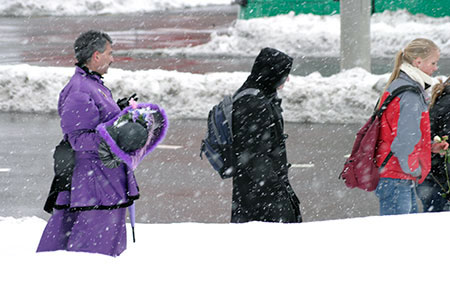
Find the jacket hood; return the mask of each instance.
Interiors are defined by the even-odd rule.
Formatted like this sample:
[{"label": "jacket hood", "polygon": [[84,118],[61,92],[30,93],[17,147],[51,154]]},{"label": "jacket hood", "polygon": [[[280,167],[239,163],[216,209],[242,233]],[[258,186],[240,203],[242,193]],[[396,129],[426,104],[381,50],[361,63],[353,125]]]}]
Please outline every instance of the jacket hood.
[{"label": "jacket hood", "polygon": [[445,95],[449,95],[450,93],[450,85],[446,85],[444,89],[441,96],[442,97]]},{"label": "jacket hood", "polygon": [[252,68],[251,73],[244,84],[245,88],[252,87],[257,88],[267,94],[275,93],[277,88],[283,84],[287,78],[292,68],[293,58],[278,50],[271,48],[263,48],[256,58]]}]

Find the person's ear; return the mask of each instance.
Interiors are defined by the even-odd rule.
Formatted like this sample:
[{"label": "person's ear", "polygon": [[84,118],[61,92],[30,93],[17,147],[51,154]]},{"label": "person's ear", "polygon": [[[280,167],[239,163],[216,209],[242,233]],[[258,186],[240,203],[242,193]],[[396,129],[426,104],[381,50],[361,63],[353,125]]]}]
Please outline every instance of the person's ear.
[{"label": "person's ear", "polygon": [[413,60],[413,64],[411,64],[415,67],[419,68],[422,63],[422,59],[421,57],[417,57],[417,58]]},{"label": "person's ear", "polygon": [[94,61],[98,61],[99,57],[99,51],[95,51],[92,56],[92,58]]}]

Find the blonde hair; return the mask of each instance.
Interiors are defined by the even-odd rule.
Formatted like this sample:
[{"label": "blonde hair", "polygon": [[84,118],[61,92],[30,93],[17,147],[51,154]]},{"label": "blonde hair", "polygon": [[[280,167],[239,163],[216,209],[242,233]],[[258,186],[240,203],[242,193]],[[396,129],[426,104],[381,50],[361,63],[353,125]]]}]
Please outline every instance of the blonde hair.
[{"label": "blonde hair", "polygon": [[406,63],[412,64],[415,59],[419,57],[425,59],[431,55],[435,51],[439,51],[439,47],[432,41],[428,39],[422,38],[418,38],[410,42],[404,49],[397,52],[395,59],[394,68],[389,79],[381,96],[383,95],[388,87],[393,81],[399,77],[400,72],[400,68],[403,62],[408,62]]},{"label": "blonde hair", "polygon": [[439,83],[435,84],[432,89],[432,94],[430,104],[430,109],[436,103],[437,99],[441,97],[446,87],[450,85],[450,77],[444,82],[443,83],[441,79],[439,79]]}]

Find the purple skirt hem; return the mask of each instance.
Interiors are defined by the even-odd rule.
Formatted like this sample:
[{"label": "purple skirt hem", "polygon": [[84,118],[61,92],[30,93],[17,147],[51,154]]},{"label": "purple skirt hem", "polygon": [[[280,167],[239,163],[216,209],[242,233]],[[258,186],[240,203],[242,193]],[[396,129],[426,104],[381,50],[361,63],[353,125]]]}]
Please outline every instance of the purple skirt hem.
[{"label": "purple skirt hem", "polygon": [[71,212],[67,210],[54,210],[53,214],[49,220],[38,245],[37,252],[42,252],[64,250],[68,251],[94,253],[102,254],[112,256],[119,256],[126,248],[126,225],[125,221],[126,215],[126,207],[112,210],[95,210]]}]

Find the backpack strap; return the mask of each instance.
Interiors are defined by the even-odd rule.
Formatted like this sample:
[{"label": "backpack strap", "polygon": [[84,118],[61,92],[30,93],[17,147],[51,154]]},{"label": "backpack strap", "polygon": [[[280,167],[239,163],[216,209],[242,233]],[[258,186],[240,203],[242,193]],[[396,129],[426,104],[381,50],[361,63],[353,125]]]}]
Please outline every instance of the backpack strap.
[{"label": "backpack strap", "polygon": [[[399,87],[392,92],[385,100],[380,108],[376,110],[375,111],[372,117],[374,119],[377,115],[379,119],[380,118],[385,110],[386,110],[388,105],[393,101],[393,99],[402,93],[406,91],[412,91],[418,93],[419,95],[421,94],[421,90],[417,87],[412,85],[405,85]],[[384,168],[390,159],[393,155],[393,151],[390,151],[388,155],[384,160],[380,167],[380,169]],[[380,98],[377,103],[377,107],[379,102],[382,99]]]},{"label": "backpack strap", "polygon": [[244,96],[249,95],[257,96],[256,95],[261,91],[258,89],[252,88],[248,88],[243,90],[237,94],[236,94],[231,98],[233,98],[233,102]]},{"label": "backpack strap", "polygon": [[226,118],[230,131],[231,135],[231,137],[233,136],[232,127],[232,104],[239,99],[245,96],[250,95],[256,96],[261,91],[258,89],[253,88],[249,88],[243,90],[232,97],[228,97],[224,100],[227,101],[231,101],[231,103],[224,103],[223,108],[224,114]]},{"label": "backpack strap", "polygon": [[390,159],[393,155],[393,153],[391,150],[388,155],[383,162],[380,167],[380,169],[384,168]]},{"label": "backpack strap", "polygon": [[[277,119],[273,117],[274,116],[275,116],[274,108],[272,107],[273,103],[270,99],[267,108],[269,111],[271,116],[272,116],[272,120],[275,126],[275,130],[274,133],[277,140],[277,141],[281,141],[281,138],[283,134],[283,126],[281,120],[282,119]],[[280,134],[281,132],[281,136]]]},{"label": "backpack strap", "polygon": [[[412,91],[421,94],[421,90],[417,87],[412,85],[405,85],[399,87],[392,92],[385,100],[380,108],[375,110],[374,115],[378,116],[380,118],[383,113],[387,108],[388,105],[399,95],[406,91]],[[378,106],[378,102],[382,99],[380,98],[377,103],[377,107]]]}]

